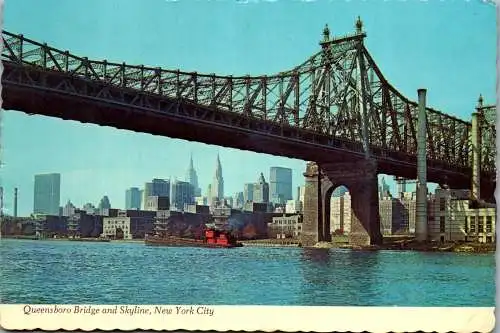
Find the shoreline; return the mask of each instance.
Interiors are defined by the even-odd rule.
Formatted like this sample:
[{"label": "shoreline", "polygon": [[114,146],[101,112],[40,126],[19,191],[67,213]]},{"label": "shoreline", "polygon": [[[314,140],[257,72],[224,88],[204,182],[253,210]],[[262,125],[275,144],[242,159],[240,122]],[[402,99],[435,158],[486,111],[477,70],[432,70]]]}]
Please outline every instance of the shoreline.
[{"label": "shoreline", "polygon": [[496,252],[496,243],[445,243],[441,244],[433,242],[422,243],[413,241],[408,241],[406,242],[396,242],[378,245],[365,245],[365,246],[346,244],[339,244],[324,242],[320,242],[308,248],[323,249],[337,248],[344,249],[348,249],[358,251],[401,251],[424,252],[432,252],[465,253],[484,254]]},{"label": "shoreline", "polygon": [[[496,253],[496,243],[449,243],[439,244],[434,242],[426,243],[421,243],[413,241],[399,241],[378,245],[368,245],[362,246],[345,243],[325,242],[319,242],[312,246],[305,247],[301,245],[300,241],[296,239],[259,239],[255,240],[243,240],[239,242],[245,247],[274,248],[295,248],[318,249],[344,249],[356,251],[398,251],[431,252],[466,253],[480,254]],[[0,239],[29,240],[38,241],[36,240],[55,241],[84,242],[105,243],[113,243],[117,244],[124,243],[144,243],[145,239],[120,239],[116,240],[112,239],[90,238],[40,238],[33,236],[7,235],[9,236],[1,236]]]}]

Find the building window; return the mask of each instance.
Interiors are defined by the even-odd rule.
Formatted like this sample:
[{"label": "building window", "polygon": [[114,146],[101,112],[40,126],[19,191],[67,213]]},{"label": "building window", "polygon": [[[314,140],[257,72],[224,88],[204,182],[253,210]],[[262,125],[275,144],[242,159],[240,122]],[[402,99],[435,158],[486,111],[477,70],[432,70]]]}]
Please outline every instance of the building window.
[{"label": "building window", "polygon": [[464,232],[467,233],[468,233],[469,229],[468,231],[469,227],[468,229],[469,218],[467,216],[465,219],[464,228]]},{"label": "building window", "polygon": [[486,233],[491,233],[492,231],[492,218],[491,216],[487,216],[486,219]]},{"label": "building window", "polygon": [[444,216],[440,216],[440,232],[443,233],[445,232],[445,218]]},{"label": "building window", "polygon": [[440,211],[444,211],[445,209],[446,203],[445,198],[440,198],[440,202],[439,207],[440,205]]},{"label": "building window", "polygon": [[475,229],[476,225],[475,216],[471,216],[470,219],[470,232],[475,233],[476,227]]},{"label": "building window", "polygon": [[478,233],[483,233],[484,231],[484,216],[479,216],[478,219]]}]

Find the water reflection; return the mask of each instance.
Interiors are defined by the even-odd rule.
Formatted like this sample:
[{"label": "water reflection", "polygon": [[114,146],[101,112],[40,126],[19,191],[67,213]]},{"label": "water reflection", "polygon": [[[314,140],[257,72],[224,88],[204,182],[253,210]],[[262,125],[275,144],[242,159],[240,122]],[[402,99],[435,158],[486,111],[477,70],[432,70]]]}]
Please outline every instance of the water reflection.
[{"label": "water reflection", "polygon": [[304,249],[301,257],[300,266],[301,272],[304,282],[302,286],[300,302],[304,304],[357,305],[365,305],[376,304],[381,289],[376,287],[377,275],[377,267],[379,263],[379,256],[378,252],[369,252],[335,249]]}]

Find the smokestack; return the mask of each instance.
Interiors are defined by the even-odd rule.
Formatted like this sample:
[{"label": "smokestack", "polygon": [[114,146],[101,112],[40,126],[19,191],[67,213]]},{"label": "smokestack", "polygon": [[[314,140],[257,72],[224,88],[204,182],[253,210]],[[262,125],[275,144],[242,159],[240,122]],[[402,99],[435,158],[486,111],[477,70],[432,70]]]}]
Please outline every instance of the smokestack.
[{"label": "smokestack", "polygon": [[481,95],[480,95],[477,108],[477,112],[472,113],[471,130],[472,152],[473,153],[472,160],[472,190],[472,200],[476,201],[476,202],[480,200],[480,170],[481,166],[480,162],[481,158],[481,153],[480,149],[481,145],[481,136],[479,127],[479,123],[482,110],[482,104],[483,100]]},{"label": "smokestack", "polygon": [[17,218],[18,199],[18,188],[15,188],[14,191],[14,218]]},{"label": "smokestack", "polygon": [[427,130],[426,121],[426,89],[418,89],[418,121],[417,144],[417,180],[416,217],[416,237],[417,241],[426,241],[428,236],[427,205],[427,178],[426,149],[426,134]]}]

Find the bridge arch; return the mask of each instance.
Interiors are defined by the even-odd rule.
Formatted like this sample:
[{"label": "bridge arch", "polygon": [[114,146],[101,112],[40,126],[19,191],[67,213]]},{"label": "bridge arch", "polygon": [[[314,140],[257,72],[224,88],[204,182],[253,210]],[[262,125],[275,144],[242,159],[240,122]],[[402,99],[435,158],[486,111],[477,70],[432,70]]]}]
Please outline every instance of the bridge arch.
[{"label": "bridge arch", "polygon": [[351,228],[351,208],[350,191],[349,187],[342,183],[335,184],[331,182],[326,183],[332,186],[325,192],[325,204],[324,209],[325,213],[324,218],[324,226],[325,238],[332,240],[334,234],[339,235],[345,235]]}]

